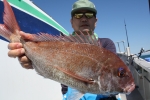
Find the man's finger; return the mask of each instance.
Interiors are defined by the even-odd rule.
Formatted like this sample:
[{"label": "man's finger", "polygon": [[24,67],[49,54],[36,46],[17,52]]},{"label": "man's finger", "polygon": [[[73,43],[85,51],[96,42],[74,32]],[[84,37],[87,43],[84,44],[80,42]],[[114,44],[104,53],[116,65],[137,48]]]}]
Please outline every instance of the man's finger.
[{"label": "man's finger", "polygon": [[18,56],[18,60],[21,62],[26,63],[31,63],[31,61],[24,55],[19,57]]},{"label": "man's finger", "polygon": [[11,50],[22,48],[22,44],[20,43],[9,43],[8,45],[8,49]]},{"label": "man's finger", "polygon": [[33,38],[32,34],[26,33],[22,31],[20,31],[20,34],[23,39],[29,40],[33,40]]},{"label": "man's finger", "polygon": [[22,48],[20,49],[11,50],[8,52],[8,56],[11,57],[18,57],[24,54],[25,52],[26,51]]},{"label": "man's finger", "polygon": [[23,68],[28,69],[33,69],[32,64],[30,63],[20,63]]}]

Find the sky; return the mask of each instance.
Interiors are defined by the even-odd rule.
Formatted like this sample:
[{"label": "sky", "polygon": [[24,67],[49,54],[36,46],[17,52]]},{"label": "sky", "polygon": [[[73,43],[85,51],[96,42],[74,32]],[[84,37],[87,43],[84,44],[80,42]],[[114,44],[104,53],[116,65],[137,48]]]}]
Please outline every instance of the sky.
[{"label": "sky", "polygon": [[[124,52],[123,43],[119,41],[125,41],[125,45],[127,48],[127,42],[125,26],[124,21],[125,19],[127,31],[130,49],[132,54],[138,53],[142,47],[146,50],[149,50],[150,48],[150,15],[148,5],[148,0],[91,0],[95,5],[98,12],[97,17],[98,21],[95,30],[99,37],[104,38],[109,38],[113,40],[116,45],[117,50],[118,52],[118,47],[116,42],[120,42],[120,48],[122,52]],[[70,21],[71,18],[70,13],[72,9],[72,4],[77,0],[66,0],[68,1],[61,0],[57,1],[57,0],[44,1],[40,0],[32,0],[34,4],[35,4],[39,7],[54,19],[70,33],[72,33],[73,30],[71,26]]]},{"label": "sky", "polygon": [[[142,47],[146,50],[150,49],[150,15],[148,5],[148,0],[91,0],[95,5],[98,12],[97,16],[98,20],[97,25],[95,31],[98,35],[99,37],[104,38],[109,38],[113,40],[115,44],[119,41],[125,41],[125,46],[127,46],[126,32],[125,30],[124,19],[126,23],[127,32],[129,40],[131,53],[138,53]],[[7,47],[8,43],[4,41],[0,40],[1,47],[0,52],[0,62],[1,60],[0,69],[0,80],[1,78],[0,85],[0,100],[61,100],[62,94],[61,96],[61,91],[60,84],[51,80],[47,79],[45,79],[41,76],[37,74],[34,70],[27,70],[21,67],[19,63],[17,58],[9,58],[7,55],[8,51]],[[32,0],[34,4],[35,4],[54,19],[70,33],[73,31],[70,22],[71,17],[70,14],[72,8],[72,4],[77,0]],[[121,51],[124,51],[122,43],[120,43]],[[117,50],[118,52],[118,47]]]}]

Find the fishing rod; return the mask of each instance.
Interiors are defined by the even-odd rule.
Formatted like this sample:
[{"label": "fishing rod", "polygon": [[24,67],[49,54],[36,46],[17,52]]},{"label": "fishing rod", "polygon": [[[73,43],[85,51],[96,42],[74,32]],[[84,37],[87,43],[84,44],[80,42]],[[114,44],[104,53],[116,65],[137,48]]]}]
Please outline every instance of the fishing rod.
[{"label": "fishing rod", "polygon": [[139,59],[141,57],[142,53],[149,52],[150,50],[144,50],[144,48],[141,48],[139,53],[130,55],[131,62],[130,63],[132,66],[133,64],[133,62],[134,58],[138,58]]},{"label": "fishing rod", "polygon": [[150,11],[150,0],[148,0],[149,8],[149,13]]},{"label": "fishing rod", "polygon": [[129,43],[127,31],[125,19],[124,22],[125,28],[127,41],[128,46],[129,48]]},{"label": "fishing rod", "polygon": [[141,57],[142,53],[145,53],[150,51],[150,50],[144,50],[144,48],[141,48],[139,53],[131,55],[132,56],[136,55],[138,58],[139,59]]}]

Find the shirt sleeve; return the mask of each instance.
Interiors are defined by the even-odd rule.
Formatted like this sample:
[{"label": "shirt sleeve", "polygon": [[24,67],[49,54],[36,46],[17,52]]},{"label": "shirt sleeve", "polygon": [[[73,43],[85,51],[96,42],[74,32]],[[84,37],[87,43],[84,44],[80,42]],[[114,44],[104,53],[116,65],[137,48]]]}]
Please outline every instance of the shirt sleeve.
[{"label": "shirt sleeve", "polygon": [[114,43],[111,39],[107,38],[100,38],[99,37],[98,42],[100,42],[101,46],[106,49],[112,51],[110,52],[116,53],[116,48]]}]

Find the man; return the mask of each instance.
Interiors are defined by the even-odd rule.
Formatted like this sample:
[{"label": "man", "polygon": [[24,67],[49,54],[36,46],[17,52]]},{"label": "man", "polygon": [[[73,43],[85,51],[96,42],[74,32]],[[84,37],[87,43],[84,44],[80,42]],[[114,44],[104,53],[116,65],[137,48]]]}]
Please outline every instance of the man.
[{"label": "man", "polygon": [[[91,2],[87,0],[79,0],[73,4],[73,7],[71,13],[71,17],[72,17],[70,21],[73,29],[77,32],[78,31],[82,31],[84,33],[86,31],[92,31],[91,35],[93,35],[95,27],[96,27],[97,19],[96,17],[97,11],[94,4]],[[22,47],[22,44],[18,43],[10,43],[8,46],[8,48],[11,50],[8,52],[8,56],[13,57],[18,57],[21,64],[24,68],[28,69],[32,69],[31,61],[24,55],[25,51]],[[114,44],[110,39],[106,38],[97,38],[98,42],[100,42],[102,46],[103,47],[115,53],[116,53],[116,49]],[[105,96],[98,95],[92,94],[85,94],[81,100],[100,100],[101,98],[105,98]],[[68,92],[68,87],[64,85],[60,85],[62,86],[62,92],[65,96]],[[72,89],[70,88],[69,88],[70,90]],[[65,100],[65,98],[63,99]],[[106,98],[105,100],[107,100]]]}]

